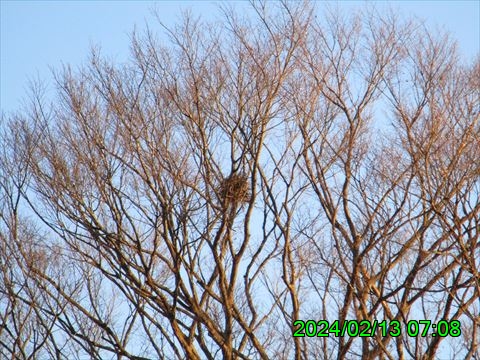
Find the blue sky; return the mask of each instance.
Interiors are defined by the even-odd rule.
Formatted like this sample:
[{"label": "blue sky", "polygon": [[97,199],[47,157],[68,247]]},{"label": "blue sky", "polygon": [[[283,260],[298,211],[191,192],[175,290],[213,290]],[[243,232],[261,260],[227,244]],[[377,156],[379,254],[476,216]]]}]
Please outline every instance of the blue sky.
[{"label": "blue sky", "polygon": [[[38,78],[42,80],[51,81],[51,68],[57,69],[63,64],[79,65],[86,60],[91,46],[99,45],[104,55],[119,61],[127,60],[129,50],[129,37],[135,25],[141,31],[147,23],[155,25],[151,10],[156,6],[161,18],[169,25],[179,19],[181,9],[190,8],[195,13],[210,16],[216,12],[216,4],[208,1],[197,2],[177,1],[162,2],[144,1],[20,1],[0,0],[1,13],[0,44],[0,109],[6,112],[15,111],[22,106],[30,80]],[[377,2],[377,8],[392,7],[405,16],[414,16],[425,20],[428,27],[432,29],[443,29],[449,31],[459,42],[461,52],[468,60],[480,52],[480,1],[403,1]],[[366,3],[358,1],[329,2],[350,12],[352,8],[364,7]],[[245,6],[245,2],[239,2],[237,6]],[[326,3],[318,2],[319,8]]]}]

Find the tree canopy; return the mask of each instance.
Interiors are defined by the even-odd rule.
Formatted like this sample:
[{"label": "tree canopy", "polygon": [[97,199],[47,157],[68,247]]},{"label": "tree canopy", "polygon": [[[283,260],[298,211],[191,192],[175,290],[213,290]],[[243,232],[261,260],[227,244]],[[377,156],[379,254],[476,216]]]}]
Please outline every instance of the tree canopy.
[{"label": "tree canopy", "polygon": [[132,36],[130,63],[117,65],[93,50],[88,62],[76,71],[67,66],[55,73],[56,92],[52,103],[42,99],[42,83],[33,89],[29,109],[2,117],[0,145],[0,356],[12,359],[370,359],[432,359],[440,356],[471,359],[480,357],[480,198],[480,59],[464,60],[447,34],[434,34],[418,23],[371,11],[349,15],[317,11],[311,3],[253,3],[249,12],[242,15],[227,7],[221,8],[222,21],[208,22],[189,14],[174,28],[164,27],[163,41],[150,31]]}]

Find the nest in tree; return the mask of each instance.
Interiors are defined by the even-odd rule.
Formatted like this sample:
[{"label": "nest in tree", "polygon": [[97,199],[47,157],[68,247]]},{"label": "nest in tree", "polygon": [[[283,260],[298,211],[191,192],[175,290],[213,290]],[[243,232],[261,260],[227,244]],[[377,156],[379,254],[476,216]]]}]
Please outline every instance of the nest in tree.
[{"label": "nest in tree", "polygon": [[222,180],[220,184],[220,190],[219,194],[222,202],[226,207],[230,204],[241,204],[249,202],[251,197],[251,194],[249,186],[248,178],[245,174],[241,174],[233,173],[228,177]]}]

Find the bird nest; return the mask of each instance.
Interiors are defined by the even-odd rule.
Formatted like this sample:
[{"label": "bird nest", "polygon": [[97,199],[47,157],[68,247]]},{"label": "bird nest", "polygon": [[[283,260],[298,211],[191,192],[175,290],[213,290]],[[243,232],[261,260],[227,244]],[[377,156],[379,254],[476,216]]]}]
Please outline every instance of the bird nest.
[{"label": "bird nest", "polygon": [[240,174],[234,173],[228,177],[223,179],[220,184],[219,195],[221,200],[226,207],[230,204],[239,204],[246,203],[250,201],[251,195],[249,183],[248,178],[245,174]]}]

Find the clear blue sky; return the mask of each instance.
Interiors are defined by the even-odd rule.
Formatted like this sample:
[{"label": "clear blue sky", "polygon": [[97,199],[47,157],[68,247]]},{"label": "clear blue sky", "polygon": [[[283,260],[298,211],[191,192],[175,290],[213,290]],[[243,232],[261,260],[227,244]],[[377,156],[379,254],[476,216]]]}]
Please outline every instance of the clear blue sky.
[{"label": "clear blue sky", "polygon": [[[19,109],[25,96],[29,80],[36,78],[51,80],[50,67],[58,69],[62,63],[76,66],[86,60],[91,45],[100,45],[103,54],[120,61],[127,59],[129,51],[129,36],[135,25],[140,30],[144,29],[146,23],[155,24],[150,10],[156,6],[162,19],[170,24],[179,18],[181,8],[191,8],[193,12],[209,16],[217,11],[214,3],[209,1],[197,2],[106,1],[12,1],[0,0],[1,11],[0,20],[1,25],[0,34],[0,110],[7,112]],[[389,6],[400,11],[404,15],[424,19],[430,28],[450,31],[459,42],[461,52],[469,59],[480,53],[480,1],[397,1],[376,3],[380,9]],[[337,3],[340,8],[350,9],[365,6],[365,2],[349,1]],[[324,3],[317,3],[320,8]],[[245,6],[243,2],[237,6]]]}]

